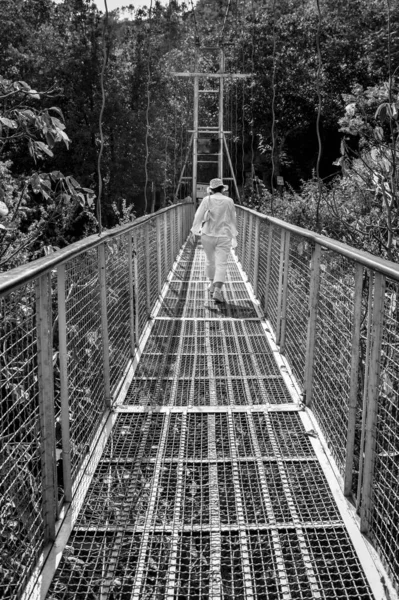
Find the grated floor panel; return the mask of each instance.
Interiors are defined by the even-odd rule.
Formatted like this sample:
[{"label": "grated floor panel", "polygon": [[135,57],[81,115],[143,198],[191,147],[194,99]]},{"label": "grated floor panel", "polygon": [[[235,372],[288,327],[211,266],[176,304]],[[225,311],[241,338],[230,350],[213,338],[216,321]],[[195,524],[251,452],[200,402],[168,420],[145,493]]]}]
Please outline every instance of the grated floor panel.
[{"label": "grated floor panel", "polygon": [[224,307],[211,302],[204,273],[204,257],[201,247],[187,248],[182,254],[154,319],[150,334],[128,390],[119,413],[96,468],[83,505],[50,588],[46,600],[77,599],[125,600],[154,599],[268,599],[272,600],[331,599],[372,599],[373,595],[318,459],[264,332],[258,309],[253,303],[233,256],[229,258]]}]

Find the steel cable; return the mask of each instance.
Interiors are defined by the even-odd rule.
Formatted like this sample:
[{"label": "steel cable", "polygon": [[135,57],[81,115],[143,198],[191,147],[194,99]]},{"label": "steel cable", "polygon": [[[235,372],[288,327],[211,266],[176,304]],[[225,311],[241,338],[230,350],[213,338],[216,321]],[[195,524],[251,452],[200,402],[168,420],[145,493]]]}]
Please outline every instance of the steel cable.
[{"label": "steel cable", "polygon": [[104,150],[104,145],[103,118],[105,107],[106,98],[104,80],[108,57],[106,34],[108,30],[108,23],[109,15],[108,11],[107,0],[104,0],[105,8],[105,15],[102,33],[102,42],[103,60],[100,78],[100,83],[102,100],[99,118],[100,149],[97,161],[98,185],[97,211],[97,216],[99,235],[102,233],[102,223],[101,206],[103,186],[101,167],[101,163]]},{"label": "steel cable", "polygon": [[276,24],[276,0],[273,0],[273,40],[272,61],[273,65],[272,70],[272,126],[271,130],[272,142],[272,163],[271,186],[272,195],[271,202],[271,214],[274,215],[274,201],[275,189],[274,185],[275,171],[275,159],[276,137],[275,131],[276,119],[275,109],[276,97],[276,49],[277,45]]},{"label": "steel cable", "polygon": [[252,21],[251,38],[251,73],[252,77],[250,85],[250,92],[251,114],[251,183],[252,195],[254,191],[254,180],[255,176],[254,159],[255,161],[254,144],[255,140],[254,133],[254,92],[253,94],[254,83],[253,79],[254,73],[254,54],[255,32],[255,13],[254,0],[251,0],[251,17]]},{"label": "steel cable", "polygon": [[219,44],[222,45],[222,42],[224,34],[226,24],[230,8],[231,4],[231,0],[228,0],[228,4],[226,10],[225,16],[224,18],[223,25],[219,38]]},{"label": "steel cable", "polygon": [[322,195],[322,183],[320,177],[320,164],[322,153],[322,143],[320,131],[320,125],[322,104],[321,89],[321,82],[322,60],[320,46],[320,42],[321,24],[322,20],[319,0],[316,0],[318,19],[316,38],[317,54],[318,58],[317,79],[318,112],[317,113],[316,128],[318,143],[318,154],[316,166],[316,175],[318,183],[318,197],[316,209],[316,230],[320,230],[320,207]]},{"label": "steel cable", "polygon": [[144,198],[145,202],[144,207],[144,214],[148,213],[147,212],[148,201],[147,194],[147,189],[149,177],[148,176],[149,148],[149,132],[150,126],[149,121],[150,99],[151,66],[151,60],[152,56],[151,47],[151,22],[153,0],[151,0],[150,4],[149,13],[149,22],[148,41],[149,45],[148,56],[147,84],[146,87],[147,100],[146,115],[146,126],[145,147],[146,151],[145,160],[145,181]]},{"label": "steel cable", "polygon": [[198,26],[196,18],[195,8],[193,4],[193,0],[190,0],[190,2],[192,9],[194,19],[195,33],[196,31],[195,42],[197,46],[200,46],[201,45],[199,33]]}]

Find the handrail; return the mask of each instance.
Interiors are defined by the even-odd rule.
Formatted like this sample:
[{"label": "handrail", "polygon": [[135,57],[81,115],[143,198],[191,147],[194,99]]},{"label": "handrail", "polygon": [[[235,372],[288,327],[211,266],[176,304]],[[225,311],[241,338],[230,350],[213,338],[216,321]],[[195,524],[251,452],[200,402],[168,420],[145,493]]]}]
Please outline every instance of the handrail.
[{"label": "handrail", "polygon": [[305,407],[311,410],[319,431],[323,435],[342,478],[341,485],[346,496],[353,496],[360,519],[360,531],[367,534],[379,553],[395,585],[399,589],[397,550],[398,528],[390,516],[399,510],[399,498],[395,460],[399,453],[399,416],[397,410],[399,395],[399,265],[318,234],[244,207],[237,207],[238,235],[237,255],[270,325],[270,330],[300,389]]},{"label": "handrail", "polygon": [[[6,563],[19,565],[0,582],[0,595],[9,598],[20,597],[23,589],[29,590],[36,585],[42,562],[54,538],[62,510],[71,502],[106,419],[114,404],[152,312],[175,260],[188,235],[193,219],[194,203],[182,202],[140,218],[133,222],[87,238],[45,257],[0,275],[0,371],[0,437],[3,445],[0,460],[0,484],[6,504],[13,507],[13,519],[18,523],[19,539],[18,550],[12,541],[3,551]],[[6,539],[8,523],[7,519],[0,523],[0,536]],[[17,552],[24,556],[24,563],[16,561]],[[26,499],[33,497],[29,511]],[[26,456],[34,457],[27,465]]]},{"label": "handrail", "polygon": [[102,243],[129,232],[135,229],[145,223],[151,221],[158,216],[169,211],[174,209],[185,202],[169,206],[159,210],[154,213],[140,217],[131,223],[108,230],[101,234],[94,234],[83,239],[73,243],[62,249],[58,250],[52,254],[22,265],[0,274],[0,295],[7,293],[39,276],[48,270],[59,266],[82,252],[96,247]]},{"label": "handrail", "polygon": [[323,247],[337,252],[349,259],[356,261],[366,267],[379,272],[384,275],[399,281],[399,265],[394,262],[372,255],[371,253],[353,248],[347,244],[327,237],[284,221],[277,218],[259,213],[252,209],[245,207],[239,207],[244,210],[269,223],[273,224],[293,233],[306,238],[310,241]]}]

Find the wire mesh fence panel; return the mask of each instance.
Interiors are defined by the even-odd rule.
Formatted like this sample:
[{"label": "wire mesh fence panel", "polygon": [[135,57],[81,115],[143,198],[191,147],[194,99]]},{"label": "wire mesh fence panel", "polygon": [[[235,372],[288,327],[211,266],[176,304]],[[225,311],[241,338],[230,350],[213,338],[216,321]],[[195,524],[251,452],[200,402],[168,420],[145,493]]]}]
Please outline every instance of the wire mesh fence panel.
[{"label": "wire mesh fence panel", "polygon": [[399,529],[399,397],[399,307],[398,300],[399,284],[388,279],[386,288],[384,308],[384,322],[381,357],[377,423],[375,435],[375,454],[374,475],[372,483],[372,497],[371,526],[370,533],[386,563],[397,585],[399,584],[399,556],[398,551]]},{"label": "wire mesh fence panel", "polygon": [[115,238],[107,244],[106,252],[107,302],[107,315],[109,346],[111,388],[115,387],[125,369],[130,358],[130,327],[131,311],[130,307],[131,295],[129,288],[129,264],[127,235],[122,237]]},{"label": "wire mesh fence panel", "polygon": [[320,286],[314,366],[314,375],[312,407],[340,470],[343,474],[345,466],[346,441],[348,425],[348,414],[350,383],[353,323],[354,291],[354,265],[345,258],[333,253],[323,253],[321,264]]},{"label": "wire mesh fence panel", "polygon": [[90,444],[96,433],[100,420],[105,408],[104,379],[99,282],[97,249],[89,250],[66,263],[66,327],[68,366],[69,410],[70,418],[71,452],[71,458],[72,478],[76,476],[78,470],[89,449]]},{"label": "wire mesh fence panel", "polygon": [[303,386],[305,366],[307,332],[309,312],[310,269],[311,255],[311,246],[302,238],[291,234],[290,241],[288,275],[288,287],[286,311],[285,347],[284,351],[298,383]]},{"label": "wire mesh fence panel", "polygon": [[36,314],[35,289],[34,283],[29,283],[0,298],[0,342],[1,346],[0,363],[0,386],[1,392],[0,415],[0,516],[1,564],[0,587],[0,598],[12,600],[19,596],[36,561],[43,544],[42,487],[41,444],[38,387]]},{"label": "wire mesh fence panel", "polygon": [[281,241],[281,228],[274,226],[272,235],[271,252],[270,272],[268,296],[267,311],[267,317],[271,323],[275,332],[277,332],[277,328],[279,325],[277,322],[277,318],[279,309],[278,305],[280,300],[279,295],[279,281],[280,263]]}]

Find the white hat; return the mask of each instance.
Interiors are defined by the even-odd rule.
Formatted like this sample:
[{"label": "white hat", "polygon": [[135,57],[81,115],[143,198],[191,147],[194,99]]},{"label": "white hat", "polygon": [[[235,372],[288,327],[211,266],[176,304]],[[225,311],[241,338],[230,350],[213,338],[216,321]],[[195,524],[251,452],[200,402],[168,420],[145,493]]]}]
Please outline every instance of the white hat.
[{"label": "white hat", "polygon": [[223,191],[227,191],[228,190],[228,186],[224,185],[222,180],[218,178],[215,178],[211,180],[208,189],[207,187],[207,192],[210,193],[215,189],[221,186],[225,187],[224,188]]}]

